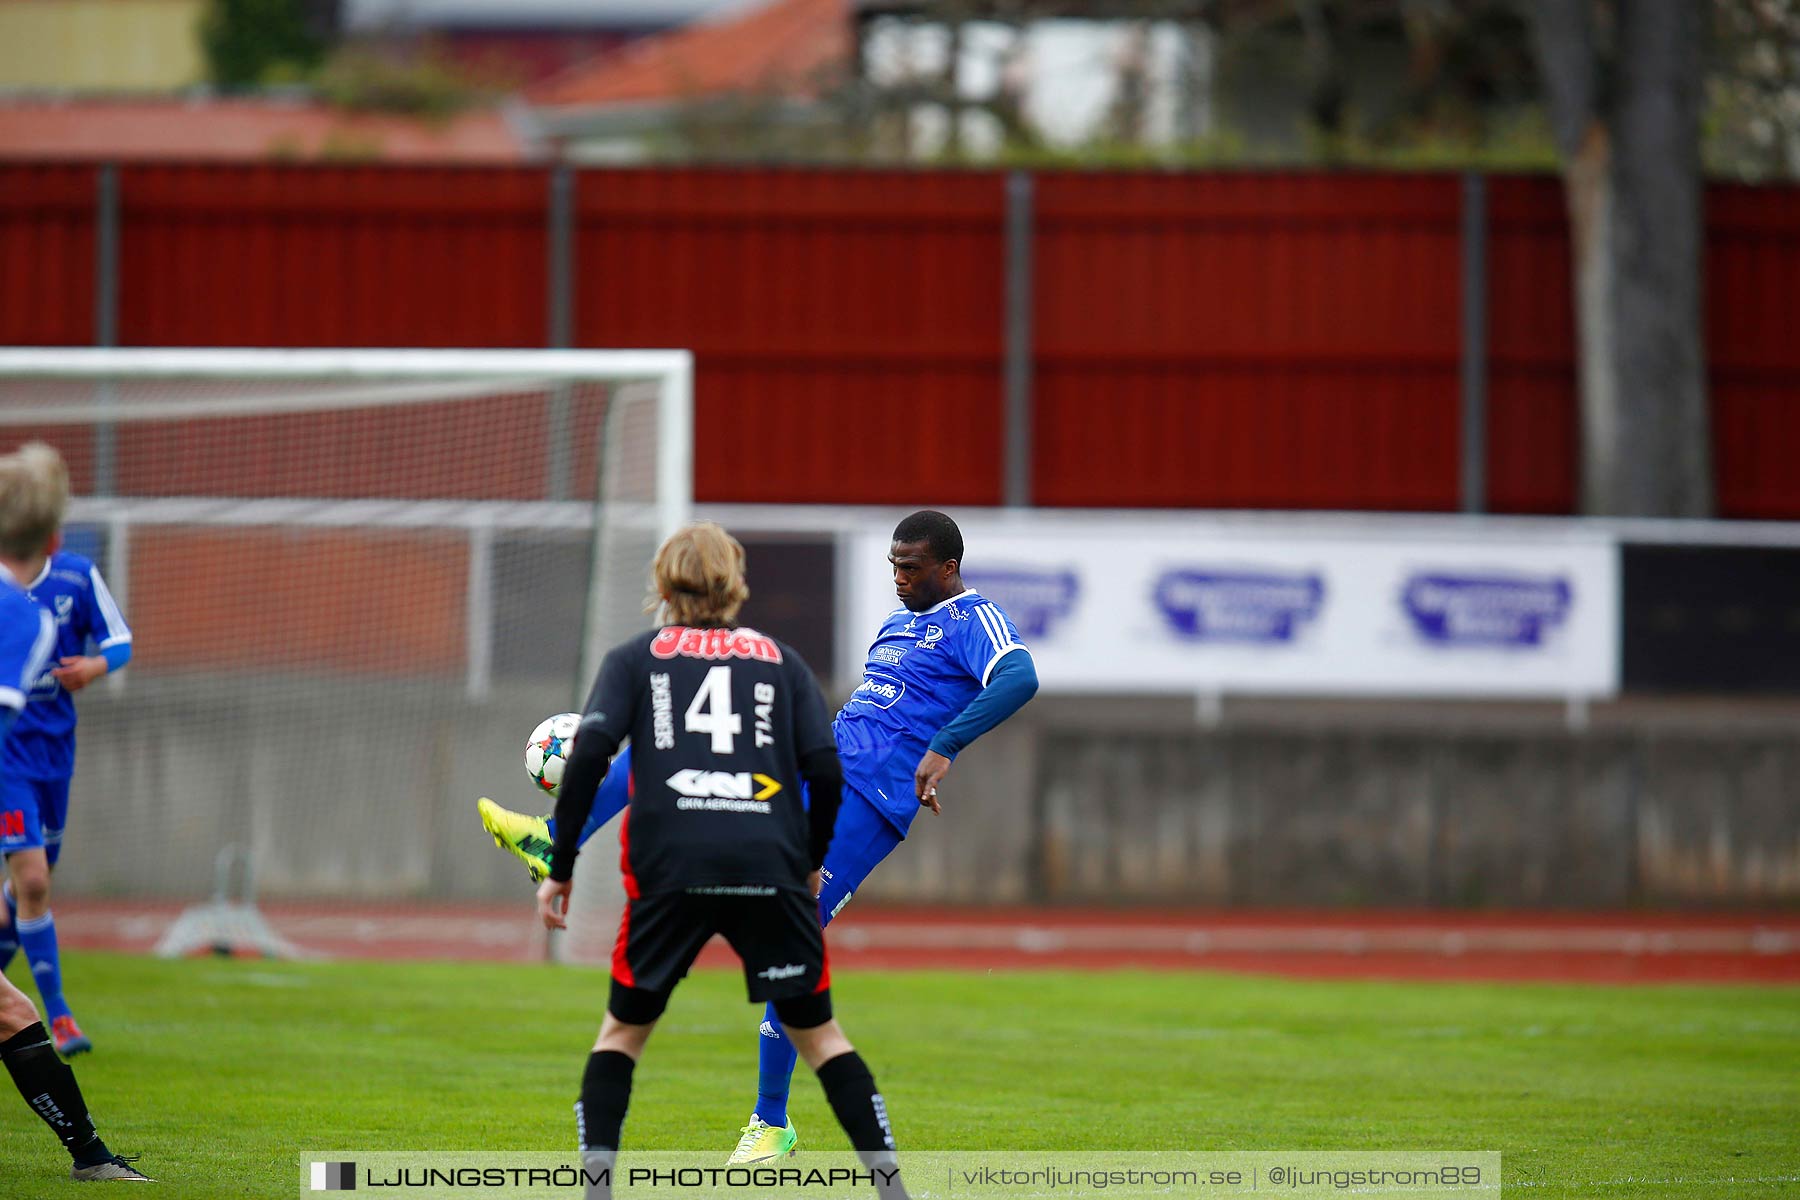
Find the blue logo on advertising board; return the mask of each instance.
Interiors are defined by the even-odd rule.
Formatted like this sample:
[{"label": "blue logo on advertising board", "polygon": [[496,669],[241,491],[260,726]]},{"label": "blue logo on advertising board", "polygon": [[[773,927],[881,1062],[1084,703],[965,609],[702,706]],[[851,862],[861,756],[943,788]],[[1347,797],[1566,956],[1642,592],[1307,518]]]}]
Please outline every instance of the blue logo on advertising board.
[{"label": "blue logo on advertising board", "polygon": [[1302,623],[1318,617],[1326,595],[1323,577],[1315,572],[1289,573],[1262,571],[1215,571],[1187,569],[1164,572],[1155,583],[1154,600],[1169,628],[1180,637],[1195,640],[1271,643],[1292,642]]},{"label": "blue logo on advertising board", "polygon": [[1046,638],[1057,624],[1072,614],[1080,593],[1080,581],[1073,571],[1034,570],[1026,568],[1001,568],[965,573],[965,582],[985,597],[997,603],[1013,621],[1023,638],[1030,640]]},{"label": "blue logo on advertising board", "polygon": [[1564,576],[1469,575],[1440,572],[1419,572],[1408,577],[1402,589],[1401,601],[1418,637],[1435,644],[1527,648],[1541,645],[1548,630],[1565,622],[1572,607],[1573,586]]}]

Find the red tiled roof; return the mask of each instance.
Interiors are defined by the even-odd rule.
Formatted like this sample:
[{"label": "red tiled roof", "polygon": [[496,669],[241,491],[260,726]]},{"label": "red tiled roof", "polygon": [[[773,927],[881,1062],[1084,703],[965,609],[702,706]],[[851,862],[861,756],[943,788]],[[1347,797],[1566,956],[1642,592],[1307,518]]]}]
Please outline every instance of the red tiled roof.
[{"label": "red tiled roof", "polygon": [[528,146],[497,111],[469,111],[438,123],[388,114],[352,113],[312,101],[205,100],[36,101],[0,102],[0,158],[253,160],[314,158],[473,164],[515,163],[530,158]]},{"label": "red tiled roof", "polygon": [[847,65],[852,43],[848,0],[770,0],[747,11],[716,20],[700,21],[673,32],[644,40],[553,77],[530,93],[531,102],[542,107],[594,107],[750,92],[809,98],[818,94],[824,81]]}]

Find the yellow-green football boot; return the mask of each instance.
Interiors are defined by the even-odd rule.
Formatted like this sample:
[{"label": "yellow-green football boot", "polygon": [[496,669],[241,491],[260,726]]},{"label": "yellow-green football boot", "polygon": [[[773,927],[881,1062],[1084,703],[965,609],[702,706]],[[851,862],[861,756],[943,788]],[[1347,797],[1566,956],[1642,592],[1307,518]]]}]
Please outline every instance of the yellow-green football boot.
[{"label": "yellow-green football boot", "polygon": [[742,1128],[740,1141],[728,1160],[727,1165],[753,1164],[772,1160],[795,1153],[797,1145],[797,1130],[791,1119],[785,1127],[775,1127],[764,1122],[760,1117],[753,1114],[748,1125]]},{"label": "yellow-green football boot", "polygon": [[540,883],[548,874],[553,847],[546,819],[508,810],[485,797],[478,798],[478,809],[484,829],[493,837],[496,844],[524,862],[533,883]]}]

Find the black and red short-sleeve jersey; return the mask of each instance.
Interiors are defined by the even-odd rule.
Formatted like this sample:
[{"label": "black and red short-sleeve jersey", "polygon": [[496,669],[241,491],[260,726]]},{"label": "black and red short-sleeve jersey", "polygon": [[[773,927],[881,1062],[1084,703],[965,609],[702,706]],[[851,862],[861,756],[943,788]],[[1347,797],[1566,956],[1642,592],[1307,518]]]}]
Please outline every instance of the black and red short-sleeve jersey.
[{"label": "black and red short-sleeve jersey", "polygon": [[631,739],[631,797],[621,837],[627,893],[636,896],[675,890],[757,888],[805,889],[810,864],[799,760],[809,752],[834,746],[824,698],[805,663],[790,646],[752,629],[668,626],[622,643],[607,655],[588,700],[582,729],[600,729],[614,742]]}]

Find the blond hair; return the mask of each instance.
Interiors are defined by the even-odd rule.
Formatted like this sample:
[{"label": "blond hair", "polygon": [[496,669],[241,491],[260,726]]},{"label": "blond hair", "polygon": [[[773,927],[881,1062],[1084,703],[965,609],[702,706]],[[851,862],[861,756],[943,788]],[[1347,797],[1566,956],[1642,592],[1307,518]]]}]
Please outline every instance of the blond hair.
[{"label": "blond hair", "polygon": [[741,544],[717,523],[699,522],[683,527],[668,538],[657,551],[652,568],[653,595],[645,611],[658,613],[662,623],[686,625],[733,625],[742,606],[750,594],[745,577],[745,552]]},{"label": "blond hair", "polygon": [[62,523],[69,495],[69,472],[60,454],[45,442],[32,441],[0,459],[0,555],[17,562],[34,559],[48,550]]}]

